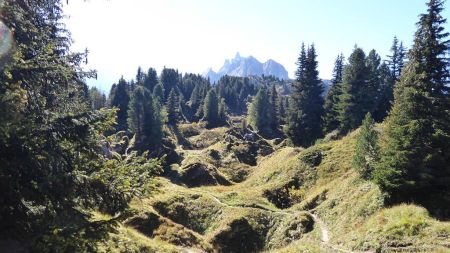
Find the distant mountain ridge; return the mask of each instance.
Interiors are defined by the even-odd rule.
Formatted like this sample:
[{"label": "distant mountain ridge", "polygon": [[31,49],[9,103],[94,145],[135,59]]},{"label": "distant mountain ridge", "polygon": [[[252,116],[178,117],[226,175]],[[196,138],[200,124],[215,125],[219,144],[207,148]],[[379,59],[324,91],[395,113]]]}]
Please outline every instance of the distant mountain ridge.
[{"label": "distant mountain ridge", "polygon": [[252,56],[242,57],[238,52],[233,59],[229,59],[225,60],[224,65],[220,68],[218,72],[213,71],[210,67],[205,73],[204,71],[203,76],[208,77],[212,83],[217,82],[221,77],[225,75],[242,77],[253,76],[260,76],[264,75],[267,76],[271,75],[284,80],[289,80],[288,73],[283,65],[271,59],[267,60],[266,62],[262,63]]}]

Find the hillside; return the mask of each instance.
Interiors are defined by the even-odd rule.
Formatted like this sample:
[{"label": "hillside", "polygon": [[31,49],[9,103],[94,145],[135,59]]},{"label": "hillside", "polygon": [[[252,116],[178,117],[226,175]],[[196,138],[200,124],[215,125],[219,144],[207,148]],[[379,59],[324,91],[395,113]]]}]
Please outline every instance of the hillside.
[{"label": "hillside", "polygon": [[136,198],[131,205],[132,212],[119,228],[120,233],[111,238],[115,244],[107,243],[106,253],[111,250],[140,252],[145,249],[149,252],[252,252],[259,251],[282,252],[446,252],[450,251],[450,223],[436,220],[429,215],[426,209],[412,204],[404,204],[388,207],[384,205],[382,194],[373,183],[360,179],[350,163],[355,143],[355,132],[339,140],[326,141],[306,149],[288,147],[275,140],[266,140],[258,136],[257,140],[248,142],[241,139],[238,128],[227,128],[203,129],[200,125],[180,125],[180,132],[188,136],[184,141],[188,141],[194,149],[183,149],[180,145],[176,151],[184,158],[181,163],[172,167],[165,176],[156,178],[151,193],[143,198]]}]

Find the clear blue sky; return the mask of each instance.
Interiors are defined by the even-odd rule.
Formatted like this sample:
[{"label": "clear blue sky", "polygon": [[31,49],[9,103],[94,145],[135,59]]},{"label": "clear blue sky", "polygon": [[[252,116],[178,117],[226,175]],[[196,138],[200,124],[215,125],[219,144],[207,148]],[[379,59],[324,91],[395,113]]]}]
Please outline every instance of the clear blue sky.
[{"label": "clear blue sky", "polygon": [[[252,55],[262,61],[272,58],[284,65],[292,78],[295,71],[295,64],[301,42],[315,43],[318,55],[320,77],[326,79],[330,78],[336,55],[341,52],[348,56],[356,43],[367,52],[374,47],[383,58],[388,54],[394,35],[404,42],[407,47],[411,45],[419,14],[426,11],[425,0],[244,0],[168,0],[164,1],[132,0],[89,0],[85,1],[70,1],[65,10],[70,17],[66,23],[75,41],[73,50],[83,50],[87,47],[90,51],[88,68],[98,69],[98,80],[88,80],[89,84],[108,91],[111,84],[123,75],[127,79],[134,78],[138,65],[145,68],[154,67],[159,71],[165,66],[179,69],[182,72],[201,73],[209,67],[218,70],[226,58],[232,58],[238,51],[244,56]],[[450,18],[450,6],[447,1],[444,17]],[[450,31],[448,23],[445,28]]]}]

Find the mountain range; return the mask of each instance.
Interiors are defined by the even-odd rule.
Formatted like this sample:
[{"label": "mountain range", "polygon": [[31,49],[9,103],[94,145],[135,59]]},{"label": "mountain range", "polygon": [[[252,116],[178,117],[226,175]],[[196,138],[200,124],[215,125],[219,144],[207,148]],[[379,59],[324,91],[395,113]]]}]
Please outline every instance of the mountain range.
[{"label": "mountain range", "polygon": [[270,59],[263,63],[258,60],[254,56],[242,57],[238,52],[233,59],[229,59],[225,60],[224,65],[220,68],[218,72],[213,71],[210,67],[205,73],[204,71],[203,76],[208,77],[212,83],[216,82],[224,75],[244,77],[249,76],[260,76],[264,75],[267,76],[271,75],[276,77],[280,79],[289,80],[288,73],[284,67],[284,66],[274,60]]}]

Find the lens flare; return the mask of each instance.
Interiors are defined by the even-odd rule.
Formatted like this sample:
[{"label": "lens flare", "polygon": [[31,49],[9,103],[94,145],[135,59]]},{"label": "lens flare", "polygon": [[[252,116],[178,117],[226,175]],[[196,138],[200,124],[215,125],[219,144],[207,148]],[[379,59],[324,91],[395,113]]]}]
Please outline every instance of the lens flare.
[{"label": "lens flare", "polygon": [[2,58],[6,55],[7,55],[10,50],[11,50],[13,42],[13,37],[11,32],[9,28],[1,21],[0,22],[0,58]]}]

